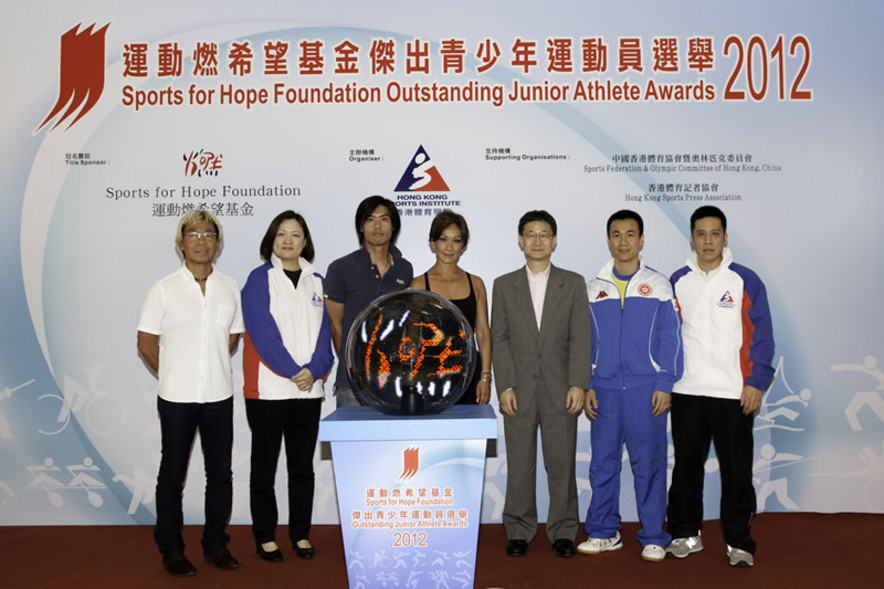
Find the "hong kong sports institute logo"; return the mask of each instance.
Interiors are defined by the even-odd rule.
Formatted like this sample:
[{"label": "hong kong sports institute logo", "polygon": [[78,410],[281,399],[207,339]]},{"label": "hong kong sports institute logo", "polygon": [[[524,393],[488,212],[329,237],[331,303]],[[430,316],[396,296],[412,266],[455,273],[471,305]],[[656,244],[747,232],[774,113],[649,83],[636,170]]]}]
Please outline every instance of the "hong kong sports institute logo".
[{"label": "hong kong sports institute logo", "polygon": [[424,148],[419,146],[395,189],[396,192],[448,192],[450,189]]},{"label": "hong kong sports institute logo", "polygon": [[54,129],[70,117],[75,116],[66,129],[74,125],[93,108],[98,101],[104,89],[105,55],[105,36],[109,23],[94,32],[95,23],[78,32],[80,24],[76,25],[61,36],[60,53],[60,76],[58,97],[53,108],[37,129],[38,132],[64,109],[64,111],[50,130]]}]

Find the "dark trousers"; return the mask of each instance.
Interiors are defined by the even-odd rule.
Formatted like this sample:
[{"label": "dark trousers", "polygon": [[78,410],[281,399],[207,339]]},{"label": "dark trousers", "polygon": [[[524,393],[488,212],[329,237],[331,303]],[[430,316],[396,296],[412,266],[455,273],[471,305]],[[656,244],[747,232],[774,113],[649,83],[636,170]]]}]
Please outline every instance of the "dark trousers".
[{"label": "dark trousers", "polygon": [[205,494],[205,522],[202,540],[203,551],[226,545],[230,539],[225,530],[232,509],[232,481],[231,460],[233,433],[233,397],[222,401],[210,403],[175,403],[158,398],[157,404],[161,428],[161,458],[156,488],[156,504],[157,520],[154,537],[161,553],[166,555],[184,551],[184,545],[181,530],[183,524],[182,495],[192,447],[198,430],[203,455],[206,479]]},{"label": "dark trousers", "polygon": [[672,397],[671,420],[675,459],[672,481],[669,492],[668,531],[675,538],[697,536],[702,527],[704,468],[708,456],[711,439],[718,459],[721,481],[720,516],[726,543],[754,554],[756,545],[750,534],[750,526],[756,510],[756,496],[752,481],[753,451],[753,415],[744,415],[739,400],[723,399],[674,393]]},{"label": "dark trousers", "polygon": [[538,381],[533,395],[523,395],[518,398],[518,409],[515,417],[504,416],[504,430],[506,447],[507,477],[505,502],[502,518],[508,540],[521,539],[530,542],[535,537],[538,519],[536,502],[537,432],[539,426],[548,486],[549,502],[546,529],[547,538],[552,543],[560,539],[575,540],[579,526],[579,518],[576,481],[576,461],[577,415],[571,415],[556,407],[542,377]]},{"label": "dark trousers", "polygon": [[257,544],[275,541],[275,532],[279,517],[275,493],[275,480],[281,445],[284,439],[288,481],[289,534],[293,544],[299,540],[308,538],[311,523],[315,483],[313,467],[313,460],[318,433],[322,399],[261,400],[257,399],[246,399],[246,412],[252,435],[250,487],[250,504],[253,523],[252,530]]}]

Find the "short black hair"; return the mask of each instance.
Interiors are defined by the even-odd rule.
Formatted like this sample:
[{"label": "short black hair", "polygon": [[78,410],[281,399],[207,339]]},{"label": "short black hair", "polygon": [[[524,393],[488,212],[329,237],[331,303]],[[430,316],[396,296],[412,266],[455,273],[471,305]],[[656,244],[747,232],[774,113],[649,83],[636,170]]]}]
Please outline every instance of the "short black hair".
[{"label": "short black hair", "polygon": [[518,233],[521,235],[526,224],[539,221],[548,223],[551,227],[553,236],[557,236],[557,224],[555,219],[551,214],[544,210],[533,210],[527,212],[520,218],[518,226]]},{"label": "short black hair", "polygon": [[379,195],[374,195],[366,198],[358,205],[355,216],[355,226],[360,246],[364,244],[364,240],[363,227],[368,219],[379,206],[383,206],[387,209],[390,216],[393,228],[391,243],[395,244],[399,233],[401,229],[401,221],[399,213],[395,205],[391,200]]},{"label": "short black hair", "polygon": [[276,216],[271,222],[262,240],[260,247],[260,256],[265,262],[270,263],[273,252],[273,245],[277,234],[282,223],[287,220],[294,220],[302,227],[305,244],[300,256],[311,263],[315,254],[314,247],[308,226],[302,215],[290,210],[286,210]]},{"label": "short black hair", "polygon": [[637,222],[639,230],[639,237],[643,236],[643,220],[641,216],[634,211],[627,209],[623,209],[614,213],[608,218],[606,228],[606,235],[610,236],[610,231],[612,223],[619,220],[634,220]]},{"label": "short black hair", "polygon": [[469,229],[466,221],[463,216],[448,209],[444,209],[435,216],[431,224],[429,235],[429,241],[435,242],[439,240],[444,230],[452,225],[456,226],[461,233],[461,237],[464,249],[466,248],[469,238]]},{"label": "short black hair", "polygon": [[727,220],[725,215],[722,210],[715,206],[711,205],[704,205],[697,208],[691,216],[690,221],[690,227],[691,233],[693,232],[696,222],[700,219],[711,217],[717,218],[721,221],[722,229],[725,233],[727,230]]}]

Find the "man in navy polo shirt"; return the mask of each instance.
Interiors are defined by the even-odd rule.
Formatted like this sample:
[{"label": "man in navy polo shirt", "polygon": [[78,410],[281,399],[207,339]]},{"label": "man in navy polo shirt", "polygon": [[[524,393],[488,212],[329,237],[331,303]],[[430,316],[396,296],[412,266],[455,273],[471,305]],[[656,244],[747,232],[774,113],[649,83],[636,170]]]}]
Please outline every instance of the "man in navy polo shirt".
[{"label": "man in navy polo shirt", "polygon": [[358,206],[355,217],[355,226],[361,248],[335,261],[329,266],[325,283],[325,300],[330,320],[333,343],[338,356],[338,366],[334,386],[337,408],[360,404],[350,385],[346,364],[347,336],[356,317],[376,298],[384,294],[407,288],[413,277],[413,269],[411,264],[394,245],[401,228],[401,220],[394,203],[385,197],[375,195],[364,199]]}]

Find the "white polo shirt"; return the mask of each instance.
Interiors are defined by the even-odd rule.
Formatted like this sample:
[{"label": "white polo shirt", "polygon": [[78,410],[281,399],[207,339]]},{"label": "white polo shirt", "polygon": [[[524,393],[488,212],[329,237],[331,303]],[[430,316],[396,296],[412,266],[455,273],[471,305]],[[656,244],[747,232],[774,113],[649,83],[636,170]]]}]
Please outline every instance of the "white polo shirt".
[{"label": "white polo shirt", "polygon": [[149,290],[143,302],[137,330],[159,336],[159,381],[157,394],[166,401],[206,403],[224,400],[233,395],[232,364],[229,349],[229,335],[245,332],[241,311],[239,286],[234,279],[215,270],[206,280],[204,296],[192,273],[183,264],[180,269],[155,282]]}]

